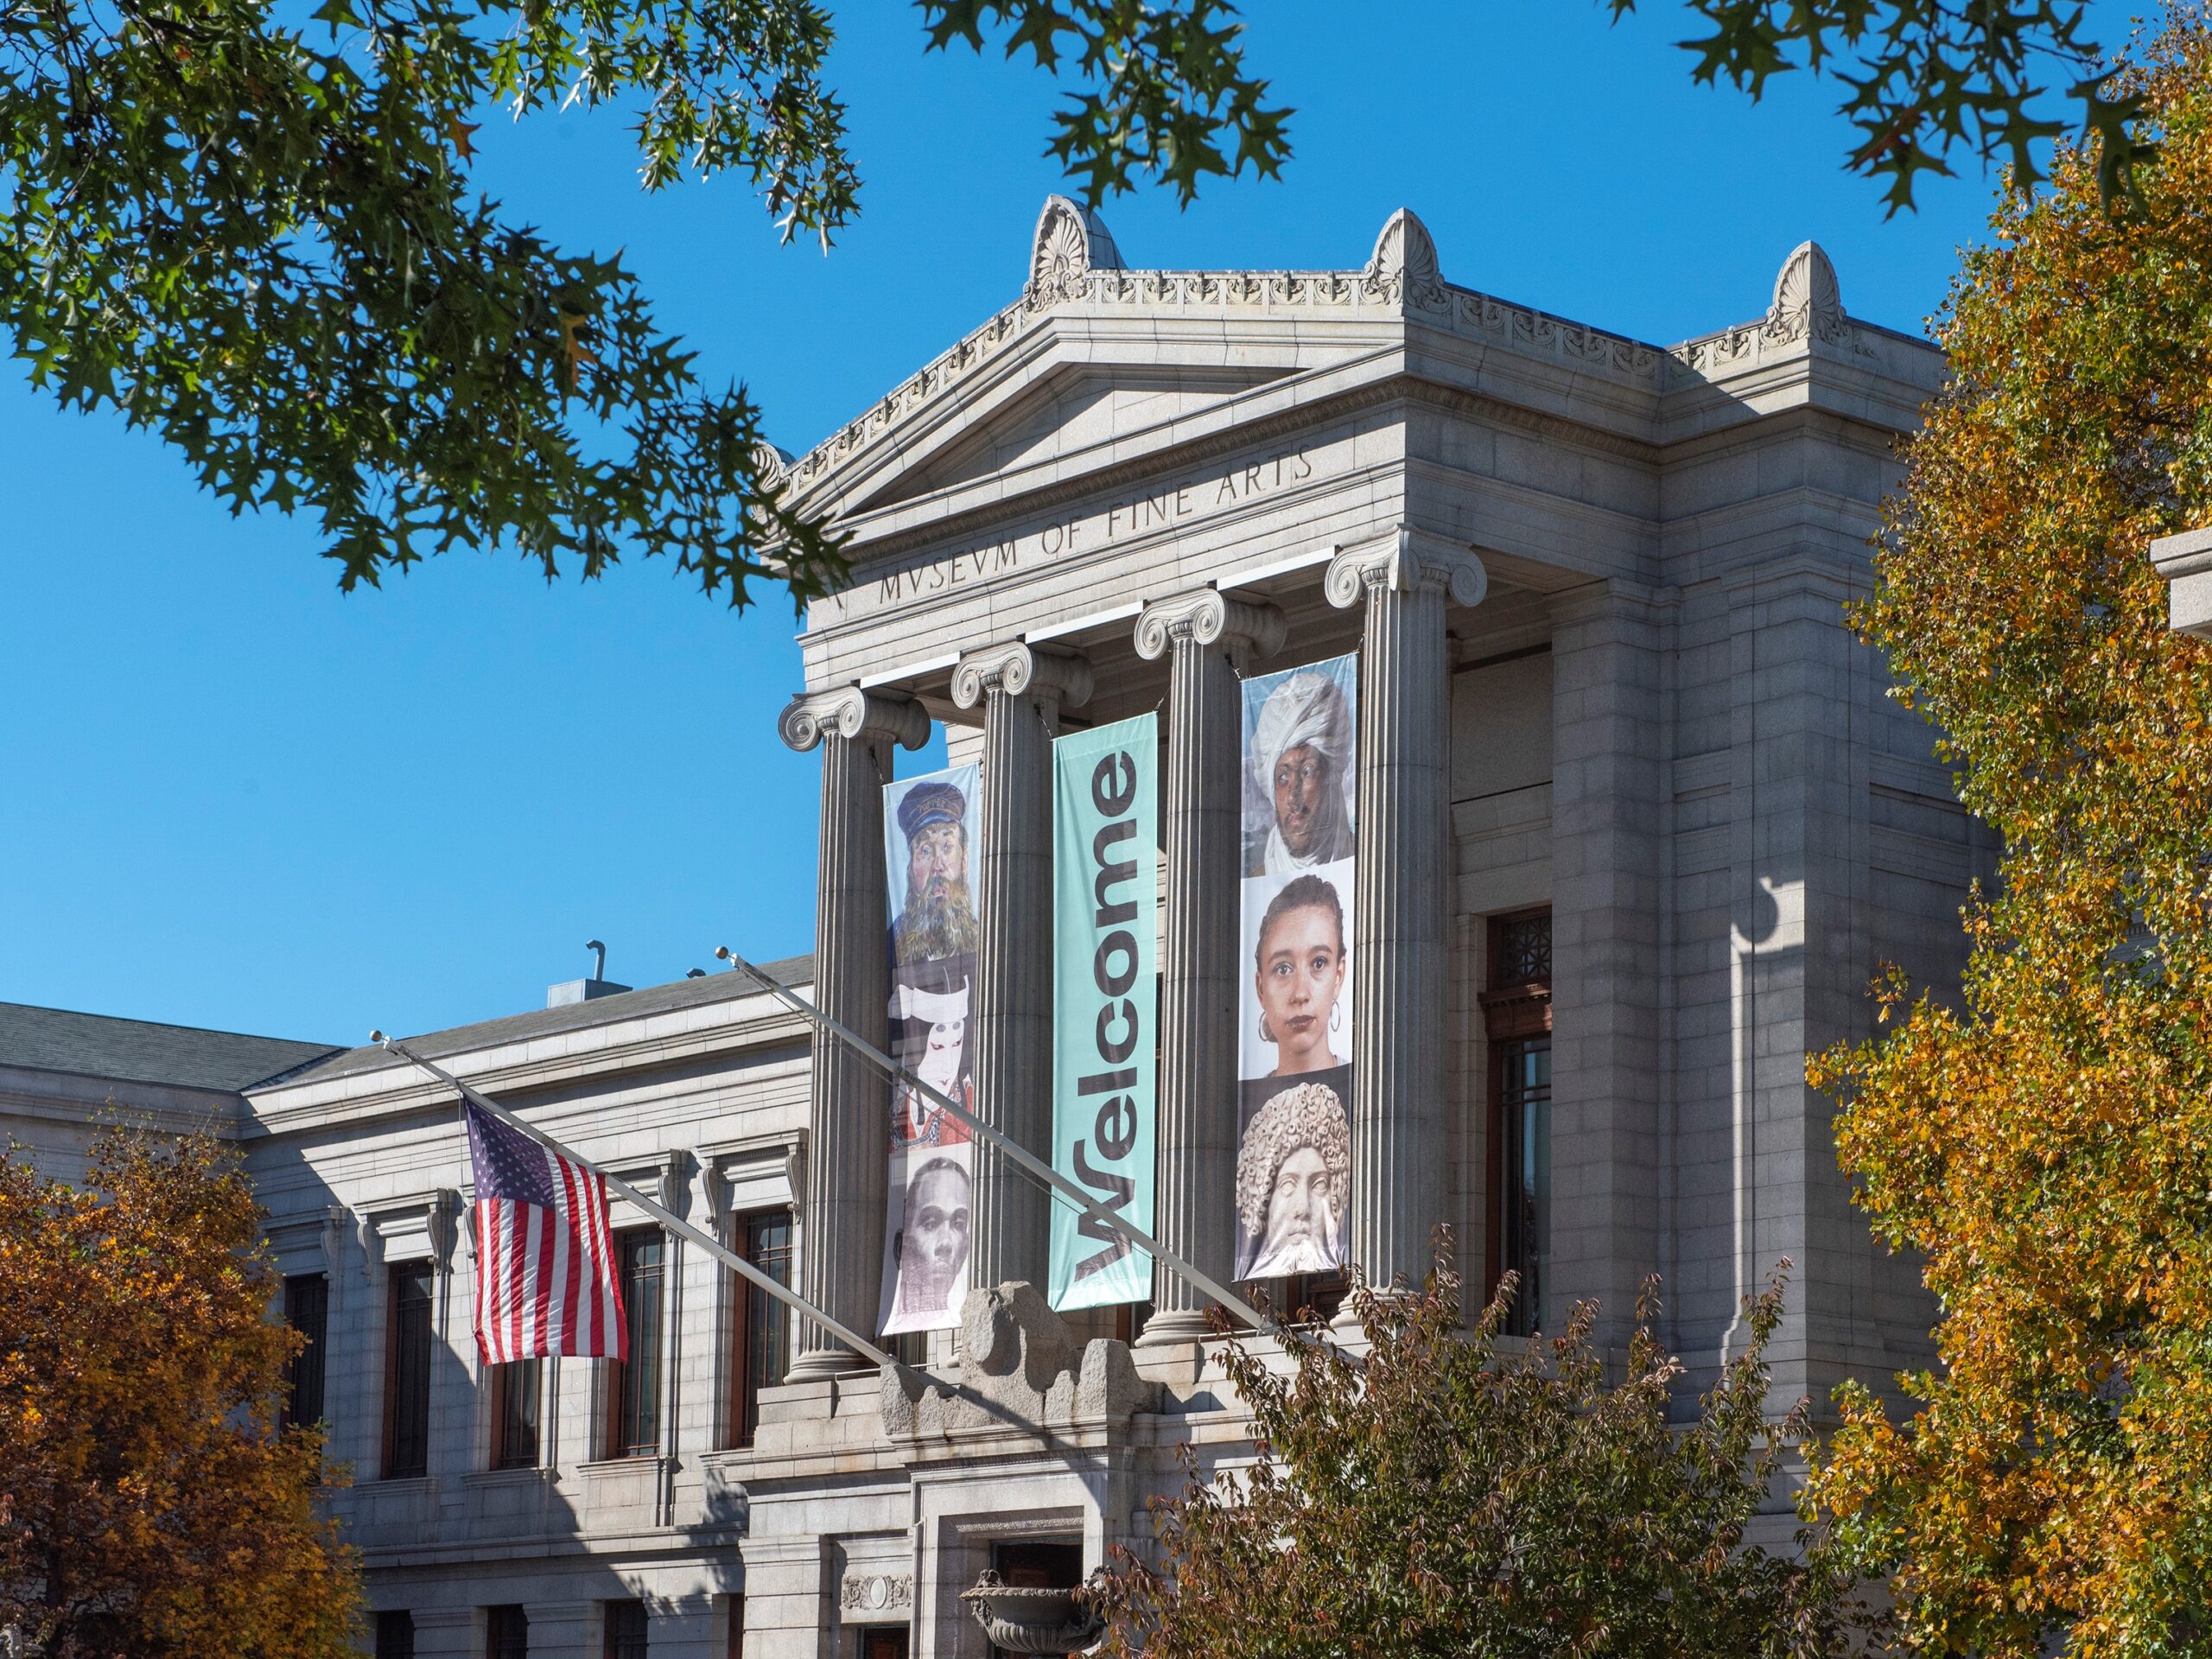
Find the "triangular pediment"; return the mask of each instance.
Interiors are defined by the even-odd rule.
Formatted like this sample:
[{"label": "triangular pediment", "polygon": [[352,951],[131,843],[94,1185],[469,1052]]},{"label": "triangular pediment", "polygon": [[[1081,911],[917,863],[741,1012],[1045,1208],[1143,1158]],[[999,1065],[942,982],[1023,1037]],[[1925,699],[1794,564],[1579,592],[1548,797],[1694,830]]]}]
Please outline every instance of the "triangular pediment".
[{"label": "triangular pediment", "polygon": [[1160,366],[1118,365],[1062,366],[1033,385],[856,505],[869,508],[886,506],[1013,470],[1140,436],[1291,373],[1290,366]]}]

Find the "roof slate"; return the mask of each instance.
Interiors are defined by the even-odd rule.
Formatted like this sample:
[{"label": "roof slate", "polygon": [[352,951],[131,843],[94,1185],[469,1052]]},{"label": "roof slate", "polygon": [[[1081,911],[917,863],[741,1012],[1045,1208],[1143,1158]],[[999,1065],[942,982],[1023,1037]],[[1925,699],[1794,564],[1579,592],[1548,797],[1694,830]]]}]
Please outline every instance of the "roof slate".
[{"label": "roof slate", "polygon": [[[717,973],[593,999],[588,1001],[532,1011],[402,1039],[423,1058],[435,1059],[528,1039],[759,995],[750,982],[732,973]],[[286,1084],[316,1083],[409,1064],[378,1046],[327,1051],[327,1057],[283,1078]],[[815,960],[810,954],[759,965],[763,971],[786,987],[810,982]]]},{"label": "roof slate", "polygon": [[291,1071],[307,1063],[341,1052],[331,1045],[275,1039],[0,1001],[0,1065],[233,1093]]}]

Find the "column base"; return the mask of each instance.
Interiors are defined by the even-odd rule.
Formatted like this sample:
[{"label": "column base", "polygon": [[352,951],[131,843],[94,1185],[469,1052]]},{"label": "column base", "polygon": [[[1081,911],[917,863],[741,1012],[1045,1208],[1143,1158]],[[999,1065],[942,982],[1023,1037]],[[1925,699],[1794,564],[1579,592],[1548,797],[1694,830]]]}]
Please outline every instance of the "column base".
[{"label": "column base", "polygon": [[847,1379],[860,1374],[874,1374],[878,1368],[859,1353],[841,1345],[807,1351],[795,1359],[785,1374],[785,1382],[797,1382]]},{"label": "column base", "polygon": [[1212,1335],[1207,1313],[1202,1309],[1161,1309],[1153,1313],[1132,1347],[1138,1353],[1199,1343]]}]

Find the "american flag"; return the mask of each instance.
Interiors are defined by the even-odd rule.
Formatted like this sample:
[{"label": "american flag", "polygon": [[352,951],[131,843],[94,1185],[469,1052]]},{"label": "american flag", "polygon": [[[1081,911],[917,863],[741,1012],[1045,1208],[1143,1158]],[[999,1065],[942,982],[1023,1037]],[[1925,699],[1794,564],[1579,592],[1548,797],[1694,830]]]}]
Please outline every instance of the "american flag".
[{"label": "american flag", "polygon": [[626,1331],[614,1264],[604,1176],[589,1166],[554,1153],[466,1099],[464,1105],[472,1157],[479,1246],[474,1329],[482,1361],[488,1365],[550,1354],[626,1358]]}]

